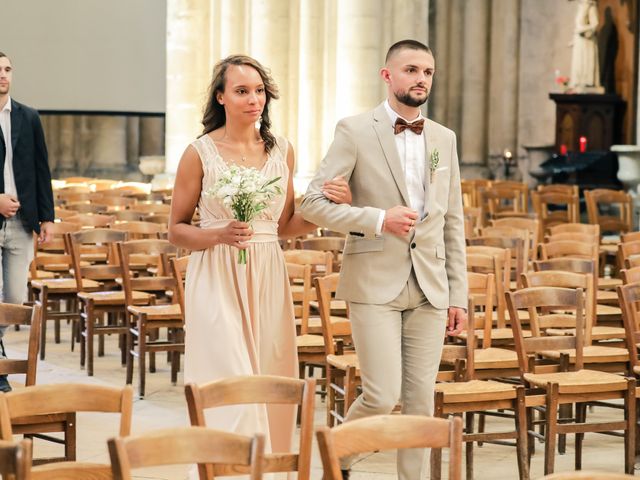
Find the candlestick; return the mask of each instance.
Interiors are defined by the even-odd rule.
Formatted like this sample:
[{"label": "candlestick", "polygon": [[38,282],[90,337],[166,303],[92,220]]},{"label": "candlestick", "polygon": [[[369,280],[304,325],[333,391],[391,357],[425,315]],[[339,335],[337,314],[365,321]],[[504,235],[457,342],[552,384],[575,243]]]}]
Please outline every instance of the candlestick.
[{"label": "candlestick", "polygon": [[581,153],[585,153],[587,148],[587,139],[585,136],[581,136],[579,139],[579,149]]}]

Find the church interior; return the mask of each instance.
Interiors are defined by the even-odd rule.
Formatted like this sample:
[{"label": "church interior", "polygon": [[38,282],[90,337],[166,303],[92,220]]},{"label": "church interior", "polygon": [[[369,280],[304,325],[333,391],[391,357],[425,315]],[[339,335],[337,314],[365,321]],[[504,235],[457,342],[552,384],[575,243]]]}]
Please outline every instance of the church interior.
[{"label": "church interior", "polygon": [[[208,479],[225,476],[342,480],[433,479],[625,479],[640,469],[640,10],[638,0],[118,0],[0,0],[0,131],[5,101],[13,122],[16,100],[38,113],[52,186],[36,194],[37,211],[50,190],[52,201],[48,242],[29,228],[25,300],[8,302],[7,285],[23,278],[9,273],[5,234],[12,223],[0,204],[0,275],[0,384],[0,479]],[[309,222],[315,184],[332,155],[352,155],[335,146],[348,127],[341,120],[393,108],[386,68],[394,61],[388,47],[407,38],[427,45],[426,51],[433,82],[419,107],[426,139],[419,181],[425,215],[411,220],[401,259],[380,260],[389,244],[390,207],[361,202],[387,169],[385,161],[368,173],[355,167],[345,175],[350,193],[331,212],[384,210],[375,229],[314,227],[302,234],[277,236],[284,219],[249,220],[254,237],[248,251],[225,245],[225,260],[199,234],[223,221],[211,205],[220,185],[206,189],[213,166],[203,158],[203,140],[208,137],[222,166],[228,125],[207,126],[207,102],[230,112],[229,90],[214,90],[212,80],[223,58],[236,54],[255,58],[269,73],[250,67],[263,80],[270,114],[251,123],[267,153],[263,168],[281,158],[274,189],[256,211],[270,209],[283,192],[284,215]],[[454,267],[445,246],[458,242],[464,278],[466,329],[443,339],[428,416],[401,414],[409,382],[402,373],[402,395],[387,414],[353,421],[350,407],[363,403],[376,372],[352,339],[360,329],[353,317],[367,301],[375,280],[393,290],[392,277],[406,265],[430,304],[436,306],[418,266],[433,261],[451,279]],[[13,137],[0,135],[6,160],[1,197],[14,191],[23,206],[18,217],[26,227],[27,207],[20,188],[42,174],[16,162],[22,151]],[[402,179],[380,188],[380,198],[397,196],[415,207],[408,163],[403,156]],[[291,335],[281,342],[270,337],[271,312],[291,312]],[[427,448],[428,455],[409,473],[402,470],[402,452]],[[429,130],[450,134],[451,163],[441,140],[431,142]],[[268,368],[290,355],[291,375],[278,375]],[[444,241],[428,245],[436,222],[441,208]],[[373,356],[396,347],[395,338],[379,337]],[[203,332],[204,351],[190,357],[190,343]],[[275,258],[257,265],[267,244],[276,246]],[[358,289],[344,280],[359,261]],[[450,178],[448,206],[442,206],[442,178]],[[10,92],[3,93],[3,65],[10,65]],[[195,171],[187,163],[189,150],[202,159]],[[261,133],[270,120],[275,145]],[[273,412],[286,410],[292,422],[280,422]],[[277,437],[287,437],[288,450],[279,451]],[[249,432],[247,416],[256,416],[257,428]],[[237,153],[240,168],[253,158]],[[186,185],[195,185],[197,195],[185,196]],[[8,171],[18,190],[9,190]],[[354,159],[366,156],[354,146]]]}]

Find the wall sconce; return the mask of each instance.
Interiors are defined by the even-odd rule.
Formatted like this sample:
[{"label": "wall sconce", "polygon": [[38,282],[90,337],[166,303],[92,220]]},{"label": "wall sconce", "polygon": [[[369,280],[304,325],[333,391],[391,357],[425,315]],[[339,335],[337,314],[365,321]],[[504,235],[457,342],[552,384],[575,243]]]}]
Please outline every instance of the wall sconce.
[{"label": "wall sconce", "polygon": [[510,171],[511,167],[515,167],[517,164],[517,158],[513,155],[511,151],[507,149],[505,149],[502,156],[504,171],[504,176],[507,180],[510,176]]}]

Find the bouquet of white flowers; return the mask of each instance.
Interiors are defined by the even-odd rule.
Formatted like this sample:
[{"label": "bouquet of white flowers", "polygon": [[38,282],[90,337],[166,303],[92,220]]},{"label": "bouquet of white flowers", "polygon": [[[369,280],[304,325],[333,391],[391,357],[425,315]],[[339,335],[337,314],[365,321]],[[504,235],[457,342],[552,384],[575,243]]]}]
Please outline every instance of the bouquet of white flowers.
[{"label": "bouquet of white flowers", "polygon": [[[264,177],[261,172],[254,168],[232,165],[221,174],[214,185],[205,192],[209,195],[221,199],[223,204],[231,209],[238,221],[249,223],[263,210],[267,207],[268,202],[274,195],[282,193],[282,189],[277,183],[281,177],[277,177],[270,180]],[[238,264],[247,264],[247,250],[240,250]]]}]

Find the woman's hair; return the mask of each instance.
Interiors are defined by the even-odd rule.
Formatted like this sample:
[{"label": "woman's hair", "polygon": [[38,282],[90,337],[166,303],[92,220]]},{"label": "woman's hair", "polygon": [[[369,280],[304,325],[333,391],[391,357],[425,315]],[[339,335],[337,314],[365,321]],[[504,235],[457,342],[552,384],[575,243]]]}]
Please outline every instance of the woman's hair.
[{"label": "woman's hair", "polygon": [[213,77],[209,89],[207,102],[205,106],[202,122],[204,127],[203,131],[203,135],[223,126],[226,124],[226,116],[224,106],[217,101],[216,97],[219,92],[224,92],[226,80],[226,74],[227,70],[230,65],[244,65],[252,67],[259,73],[265,88],[266,100],[260,121],[260,135],[264,143],[266,152],[270,152],[276,142],[274,135],[270,132],[271,122],[269,115],[270,100],[279,98],[278,89],[270,74],[269,70],[264,67],[256,60],[248,56],[242,55],[232,55],[222,60],[215,65],[213,72]]}]

